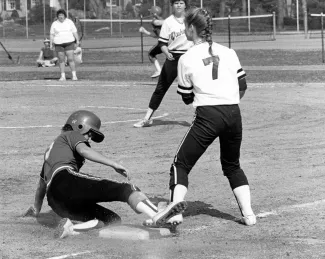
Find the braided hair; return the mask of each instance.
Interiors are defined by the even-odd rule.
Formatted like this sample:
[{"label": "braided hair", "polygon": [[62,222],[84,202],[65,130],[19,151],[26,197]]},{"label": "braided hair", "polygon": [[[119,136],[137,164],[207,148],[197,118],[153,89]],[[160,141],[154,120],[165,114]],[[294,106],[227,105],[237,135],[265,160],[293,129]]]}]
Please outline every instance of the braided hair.
[{"label": "braided hair", "polygon": [[185,18],[185,22],[188,26],[192,25],[194,26],[199,37],[203,38],[209,45],[209,54],[211,55],[213,64],[212,75],[213,80],[217,79],[218,77],[218,71],[219,57],[214,55],[213,53],[212,44],[213,43],[212,38],[212,27],[213,25],[211,16],[207,10],[199,8],[194,7],[186,12]]},{"label": "braided hair", "polygon": [[209,43],[209,53],[212,57],[213,56],[212,45],[212,28],[213,24],[212,23],[212,19],[209,12],[207,10],[195,7],[186,12],[185,21],[186,22],[188,26],[193,25],[196,29],[196,31],[199,37],[203,38],[205,41]]}]

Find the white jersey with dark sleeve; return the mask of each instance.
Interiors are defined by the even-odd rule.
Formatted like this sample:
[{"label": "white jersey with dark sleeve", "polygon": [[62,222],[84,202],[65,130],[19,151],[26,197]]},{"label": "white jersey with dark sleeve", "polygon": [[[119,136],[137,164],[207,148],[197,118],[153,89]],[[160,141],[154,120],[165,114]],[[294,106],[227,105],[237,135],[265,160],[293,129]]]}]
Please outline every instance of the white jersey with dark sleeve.
[{"label": "white jersey with dark sleeve", "polygon": [[[183,100],[192,96],[193,105],[194,107],[212,105],[227,105],[238,104],[240,101],[239,91],[243,91],[247,88],[245,79],[246,74],[242,67],[235,51],[219,44],[213,43],[212,47],[213,51],[213,58],[209,53],[209,44],[205,42],[194,46],[183,55],[181,57],[178,64],[178,84],[177,93],[182,94]],[[217,75],[216,73],[213,77],[213,69],[216,68]],[[215,62],[215,68],[214,66],[213,59]]]},{"label": "white jersey with dark sleeve", "polygon": [[174,15],[172,15],[165,19],[165,20],[162,26],[159,37],[159,42],[164,45],[166,45],[170,53],[183,54],[192,46],[193,46],[193,42],[187,40],[185,33],[185,24],[180,22],[176,19]]}]

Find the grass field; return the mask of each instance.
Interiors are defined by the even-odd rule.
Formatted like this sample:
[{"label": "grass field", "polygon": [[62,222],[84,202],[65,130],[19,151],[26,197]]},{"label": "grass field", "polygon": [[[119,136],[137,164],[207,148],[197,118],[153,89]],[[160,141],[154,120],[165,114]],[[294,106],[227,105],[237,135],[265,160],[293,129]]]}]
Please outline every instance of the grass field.
[{"label": "grass field", "polygon": [[[176,237],[150,239],[146,241],[131,241],[99,238],[97,231],[62,240],[54,239],[53,235],[58,219],[53,213],[45,200],[39,219],[21,218],[22,213],[32,204],[45,149],[57,135],[69,114],[78,109],[90,109],[102,118],[102,130],[107,136],[102,144],[92,144],[93,148],[124,164],[131,170],[133,181],[156,203],[168,199],[169,169],[175,152],[193,117],[194,108],[183,104],[176,92],[176,84],[172,85],[155,116],[154,124],[151,128],[135,129],[132,124],[143,117],[156,82],[148,77],[154,70],[145,57],[144,64],[139,61],[139,51],[122,52],[116,51],[105,52],[105,56],[85,52],[86,62],[79,67],[78,74],[80,81],[57,82],[59,68],[39,69],[34,66],[34,53],[24,52],[18,53],[23,57],[21,66],[11,64],[0,51],[0,130],[2,147],[1,151],[0,198],[0,258],[53,258],[103,259],[112,258],[165,259],[170,258],[221,258],[232,259],[325,258],[325,232],[324,145],[325,96],[324,77],[319,53],[316,49],[294,50],[289,51],[278,49],[258,50],[238,49],[238,54],[248,75],[248,90],[240,105],[242,111],[244,135],[241,153],[241,164],[249,180],[252,192],[252,206],[259,218],[256,226],[247,227],[238,223],[240,213],[226,178],[222,174],[219,158],[219,143],[215,140],[190,173],[190,186],[187,198],[189,207],[184,214],[184,222],[179,228],[180,235]],[[125,225],[139,226],[145,217],[135,214],[125,203],[102,204],[120,214]],[[88,161],[82,171],[100,176],[122,181],[122,177],[109,168]]]}]

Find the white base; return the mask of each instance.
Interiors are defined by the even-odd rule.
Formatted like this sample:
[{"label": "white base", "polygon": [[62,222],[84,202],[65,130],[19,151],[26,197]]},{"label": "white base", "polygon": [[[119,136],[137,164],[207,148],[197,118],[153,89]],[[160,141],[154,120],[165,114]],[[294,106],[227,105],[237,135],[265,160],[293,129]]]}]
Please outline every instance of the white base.
[{"label": "white base", "polygon": [[171,234],[170,230],[166,228],[145,229],[133,227],[125,226],[110,226],[112,227],[107,227],[100,230],[99,233],[99,237],[111,239],[135,240],[148,240],[152,238],[156,238],[170,236]]}]

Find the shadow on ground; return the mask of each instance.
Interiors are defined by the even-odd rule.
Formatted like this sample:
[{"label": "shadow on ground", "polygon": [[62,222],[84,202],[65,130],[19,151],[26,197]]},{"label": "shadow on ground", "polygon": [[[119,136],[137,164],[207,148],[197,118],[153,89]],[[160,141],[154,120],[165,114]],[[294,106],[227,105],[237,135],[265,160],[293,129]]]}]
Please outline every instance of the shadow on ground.
[{"label": "shadow on ground", "polygon": [[[210,204],[205,203],[201,201],[187,201],[188,206],[186,210],[183,214],[184,217],[188,217],[200,215],[209,215],[209,216],[222,219],[237,222],[237,224],[239,220],[238,218],[227,213],[225,213],[216,209]],[[150,199],[154,204],[158,204],[160,202],[168,202],[168,200],[164,198],[158,197],[151,197]]]},{"label": "shadow on ground", "polygon": [[191,124],[189,122],[185,121],[176,121],[166,120],[154,119],[153,124],[151,125],[152,127],[156,126],[167,125],[178,125],[186,127],[189,127]]}]

